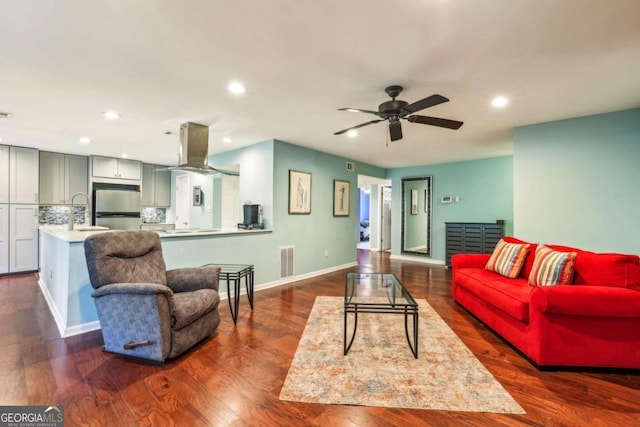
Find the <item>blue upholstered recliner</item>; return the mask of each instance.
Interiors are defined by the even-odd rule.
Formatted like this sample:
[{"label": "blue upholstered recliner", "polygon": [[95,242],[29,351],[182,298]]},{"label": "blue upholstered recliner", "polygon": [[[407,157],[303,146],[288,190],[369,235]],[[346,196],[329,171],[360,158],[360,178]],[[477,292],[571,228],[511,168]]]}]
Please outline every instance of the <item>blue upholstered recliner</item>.
[{"label": "blue upholstered recliner", "polygon": [[86,239],[84,244],[86,260],[98,315],[105,344],[105,350],[130,356],[163,362],[179,355],[213,333],[219,324],[219,267],[184,268],[166,271],[159,235],[152,231],[114,231],[95,234]]}]

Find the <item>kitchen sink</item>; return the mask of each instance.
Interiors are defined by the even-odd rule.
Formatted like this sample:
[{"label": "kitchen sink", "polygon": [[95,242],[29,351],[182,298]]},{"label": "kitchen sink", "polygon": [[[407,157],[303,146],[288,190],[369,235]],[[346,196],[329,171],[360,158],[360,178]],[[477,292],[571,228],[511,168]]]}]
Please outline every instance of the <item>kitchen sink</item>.
[{"label": "kitchen sink", "polygon": [[109,230],[109,228],[104,226],[100,226],[80,225],[74,225],[74,231],[92,231]]}]

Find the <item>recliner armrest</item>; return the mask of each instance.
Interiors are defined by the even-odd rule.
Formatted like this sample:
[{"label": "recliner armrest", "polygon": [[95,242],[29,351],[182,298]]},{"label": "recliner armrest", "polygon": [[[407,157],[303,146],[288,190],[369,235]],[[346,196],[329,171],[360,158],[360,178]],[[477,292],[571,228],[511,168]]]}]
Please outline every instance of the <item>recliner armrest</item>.
[{"label": "recliner armrest", "polygon": [[191,268],[183,268],[170,270],[166,271],[167,283],[173,292],[187,292],[202,289],[213,289],[218,291],[219,283],[219,277],[220,267],[193,267]]},{"label": "recliner armrest", "polygon": [[97,289],[92,293],[92,297],[95,298],[113,294],[133,294],[144,295],[173,294],[172,289],[167,286],[153,283],[112,283],[114,284],[104,285]]}]

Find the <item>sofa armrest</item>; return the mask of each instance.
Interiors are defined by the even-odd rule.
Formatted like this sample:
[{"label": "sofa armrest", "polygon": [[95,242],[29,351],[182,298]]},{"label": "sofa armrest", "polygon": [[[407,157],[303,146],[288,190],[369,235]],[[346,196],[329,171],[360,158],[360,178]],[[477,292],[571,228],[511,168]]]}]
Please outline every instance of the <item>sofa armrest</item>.
[{"label": "sofa armrest", "polygon": [[640,291],[627,288],[603,286],[572,285],[536,287],[531,291],[530,306],[531,313],[536,312],[547,314],[559,314],[573,316],[602,317],[631,318],[640,318]]},{"label": "sofa armrest", "polygon": [[451,259],[453,269],[460,268],[484,268],[491,256],[490,254],[454,254]]},{"label": "sofa armrest", "polygon": [[166,272],[167,282],[168,286],[175,292],[187,292],[202,289],[213,289],[218,291],[219,283],[219,277],[220,267],[195,267],[191,268],[184,268],[169,270]]}]

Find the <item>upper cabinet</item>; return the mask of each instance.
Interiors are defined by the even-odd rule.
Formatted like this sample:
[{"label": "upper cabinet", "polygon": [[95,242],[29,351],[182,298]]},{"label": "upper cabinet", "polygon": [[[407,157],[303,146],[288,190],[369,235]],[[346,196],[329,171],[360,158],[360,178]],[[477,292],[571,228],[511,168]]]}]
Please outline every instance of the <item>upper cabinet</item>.
[{"label": "upper cabinet", "polygon": [[0,145],[0,204],[9,203],[9,159],[10,153],[9,146]]},{"label": "upper cabinet", "polygon": [[88,158],[84,156],[47,152],[40,152],[40,175],[39,196],[40,204],[44,205],[51,204],[70,204],[73,194],[78,193],[88,193]]},{"label": "upper cabinet", "polygon": [[37,149],[10,146],[10,160],[9,169],[10,177],[9,181],[10,189],[10,203],[33,204],[38,204],[39,168],[39,157]]},{"label": "upper cabinet", "polygon": [[171,203],[171,193],[170,189],[171,183],[171,172],[164,166],[149,164],[143,164],[142,187],[142,207],[169,207]]},{"label": "upper cabinet", "polygon": [[102,178],[136,180],[140,181],[142,173],[142,164],[140,161],[107,157],[97,156],[92,156],[92,177]]}]

